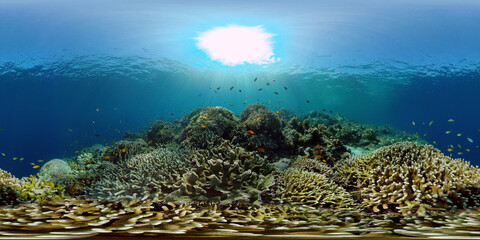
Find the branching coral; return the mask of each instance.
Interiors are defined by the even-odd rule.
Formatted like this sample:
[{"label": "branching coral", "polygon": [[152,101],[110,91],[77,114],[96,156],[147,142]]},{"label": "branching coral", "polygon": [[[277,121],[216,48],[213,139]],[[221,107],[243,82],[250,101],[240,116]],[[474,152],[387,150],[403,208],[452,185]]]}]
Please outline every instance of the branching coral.
[{"label": "branching coral", "polygon": [[64,199],[64,190],[63,186],[56,184],[53,182],[37,176],[31,175],[32,176],[20,178],[20,191],[19,196],[22,202],[35,202],[39,203],[57,201]]},{"label": "branching coral", "polygon": [[344,189],[336,184],[323,174],[303,170],[296,168],[289,168],[277,176],[275,180],[275,185],[271,186],[268,191],[262,192],[262,200],[269,202],[287,203],[296,204],[302,204],[320,207],[325,207],[346,208],[355,206],[355,202],[348,192]]},{"label": "branching coral", "polygon": [[9,173],[1,169],[0,170],[0,206],[7,205],[14,205],[18,203],[19,194],[20,188],[21,188],[19,179],[16,178]]},{"label": "branching coral", "polygon": [[463,208],[476,207],[480,205],[480,170],[469,163],[460,159],[452,159],[443,155],[439,150],[429,145],[424,145],[411,142],[402,142],[393,145],[380,148],[368,155],[360,156],[338,163],[335,168],[345,177],[352,188],[358,190],[358,198],[363,199],[363,204],[375,212],[386,211],[396,211],[406,214],[425,214],[425,212],[440,209]]},{"label": "branching coral", "polygon": [[188,196],[192,199],[197,200],[215,200],[224,203],[235,201],[252,202],[256,200],[260,191],[265,188],[270,184],[269,174],[273,171],[273,167],[266,159],[247,151],[240,147],[233,145],[229,141],[224,141],[219,146],[210,149],[194,151],[191,157],[193,167],[175,186],[179,189],[169,196],[173,200],[182,196]]},{"label": "branching coral", "polygon": [[99,181],[93,183],[91,187],[87,190],[89,196],[99,199],[112,200],[127,200],[150,199],[157,200],[162,199],[167,194],[173,191],[173,184],[179,180],[184,172],[188,164],[183,159],[183,152],[172,144],[171,146],[164,146],[152,152],[135,155],[127,160],[119,163],[110,167]]},{"label": "branching coral", "polygon": [[234,114],[230,110],[220,107],[206,107],[197,110],[190,114],[186,119],[186,126],[183,133],[183,138],[182,145],[197,148],[205,148],[217,145],[225,139],[230,140],[232,137],[232,130],[237,126],[238,121]]}]

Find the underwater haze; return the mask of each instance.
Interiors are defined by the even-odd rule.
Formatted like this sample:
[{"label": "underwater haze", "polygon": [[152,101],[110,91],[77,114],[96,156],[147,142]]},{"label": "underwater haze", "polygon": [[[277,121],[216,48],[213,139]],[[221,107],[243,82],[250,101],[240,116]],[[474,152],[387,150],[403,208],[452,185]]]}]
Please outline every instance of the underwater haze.
[{"label": "underwater haze", "polygon": [[[84,153],[85,149],[95,145],[112,146],[122,139],[143,134],[157,121],[184,123],[188,117],[205,107],[217,106],[230,110],[238,117],[250,105],[259,103],[275,113],[289,111],[299,116],[317,111],[337,119],[348,119],[366,126],[387,126],[411,140],[430,144],[448,157],[465,159],[475,165],[480,165],[480,1],[430,0],[359,1],[351,0],[246,1],[140,0],[81,0],[0,0],[0,168],[19,178],[37,174],[45,163],[52,159],[74,159]],[[223,29],[227,34],[211,41],[220,34]],[[265,148],[252,148],[263,153]]]}]

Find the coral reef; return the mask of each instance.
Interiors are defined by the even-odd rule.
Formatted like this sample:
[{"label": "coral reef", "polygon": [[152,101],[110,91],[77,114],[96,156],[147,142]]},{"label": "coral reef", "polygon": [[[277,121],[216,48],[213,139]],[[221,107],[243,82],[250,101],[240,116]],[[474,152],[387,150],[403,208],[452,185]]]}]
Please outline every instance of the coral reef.
[{"label": "coral reef", "polygon": [[268,190],[262,193],[262,200],[268,202],[282,203],[299,204],[303,204],[318,207],[324,207],[347,208],[355,206],[355,202],[348,192],[344,189],[336,184],[323,174],[314,172],[306,171],[296,168],[289,168],[277,176],[275,180],[275,185],[271,186]]},{"label": "coral reef", "polygon": [[1,169],[0,170],[0,206],[9,205],[14,205],[18,203],[19,193],[19,191],[21,187],[19,183],[20,181],[9,173]]},{"label": "coral reef", "polygon": [[219,146],[209,149],[194,151],[190,157],[192,162],[192,167],[176,185],[178,189],[169,196],[168,200],[177,200],[181,196],[188,196],[193,200],[212,200],[225,204],[234,201],[249,202],[253,202],[258,199],[258,193],[272,183],[270,175],[273,170],[273,166],[264,158],[235,145],[227,141],[223,141]]},{"label": "coral reef", "polygon": [[174,190],[173,184],[180,180],[188,164],[183,160],[184,156],[183,151],[174,145],[169,145],[158,148],[154,151],[147,153],[138,154],[124,161],[109,167],[105,172],[101,179],[91,184],[87,191],[87,195],[94,198],[104,200],[124,200],[128,201],[142,199],[161,200],[167,194]]},{"label": "coral reef", "polygon": [[146,141],[149,145],[156,144],[179,143],[182,130],[180,124],[176,123],[172,123],[159,120],[156,120],[150,127],[146,133]]},{"label": "coral reef", "polygon": [[452,159],[443,155],[439,150],[430,145],[425,145],[412,142],[403,142],[380,148],[368,155],[359,156],[337,163],[336,170],[345,177],[351,189],[357,192],[356,196],[366,207],[374,212],[399,212],[403,214],[416,214],[423,215],[427,212],[443,209],[479,207],[480,203],[480,170],[476,167],[471,166],[469,162],[459,159]]},{"label": "coral reef", "polygon": [[342,186],[346,185],[346,183],[345,178],[332,169],[327,163],[323,162],[318,159],[314,159],[303,157],[297,157],[294,162],[289,166],[292,168],[296,168],[300,170],[312,172],[317,173],[324,175],[329,179]]},{"label": "coral reef", "polygon": [[134,156],[141,153],[145,153],[153,150],[154,148],[150,147],[143,139],[140,138],[133,141],[129,140],[123,140],[116,142],[110,147],[104,149],[103,159],[113,162],[119,162],[124,161],[130,157]]},{"label": "coral reef", "polygon": [[20,186],[19,197],[22,202],[35,202],[39,203],[59,201],[64,198],[64,190],[63,186],[56,184],[53,182],[40,177],[33,175],[28,176],[30,177],[23,177],[20,181]]},{"label": "coral reef", "polygon": [[185,128],[182,135],[182,145],[194,148],[200,148],[204,149],[218,144],[225,139],[228,140],[232,139],[232,131],[238,125],[238,120],[230,110],[220,107],[205,107],[196,110],[186,117],[185,122],[186,127]]},{"label": "coral reef", "polygon": [[44,164],[41,168],[38,175],[47,180],[50,180],[57,184],[66,185],[70,182],[73,177],[73,172],[69,164],[61,159],[52,159]]},{"label": "coral reef", "polygon": [[235,138],[232,142],[239,144],[243,147],[249,150],[256,150],[260,148],[267,150],[275,150],[284,145],[284,138],[282,134],[282,124],[278,115],[272,111],[268,110],[263,104],[253,104],[246,107],[242,112],[240,116],[240,122],[235,131]]}]

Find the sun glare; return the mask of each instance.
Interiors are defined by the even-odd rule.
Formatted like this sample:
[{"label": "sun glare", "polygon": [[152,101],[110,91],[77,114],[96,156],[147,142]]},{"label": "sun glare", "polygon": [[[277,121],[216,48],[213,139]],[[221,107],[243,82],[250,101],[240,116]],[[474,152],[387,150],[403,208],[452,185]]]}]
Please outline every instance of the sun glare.
[{"label": "sun glare", "polygon": [[245,26],[230,25],[232,26],[220,27],[216,27],[210,30],[200,33],[199,37],[195,38],[198,42],[197,44],[198,48],[206,52],[211,59],[221,62],[222,64],[231,66],[248,63],[251,64],[266,64],[278,61],[278,58],[274,57],[271,38],[275,35],[265,32],[262,26],[249,27]]}]

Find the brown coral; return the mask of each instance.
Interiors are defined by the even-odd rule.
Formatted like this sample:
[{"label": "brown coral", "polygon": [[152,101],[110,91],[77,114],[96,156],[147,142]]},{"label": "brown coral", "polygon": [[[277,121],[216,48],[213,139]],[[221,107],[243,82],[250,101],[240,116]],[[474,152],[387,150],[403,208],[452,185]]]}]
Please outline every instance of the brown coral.
[{"label": "brown coral", "polygon": [[0,206],[7,205],[14,205],[18,203],[19,193],[21,187],[20,186],[20,181],[9,173],[1,169],[0,170]]},{"label": "brown coral", "polygon": [[476,167],[471,166],[469,162],[459,159],[453,159],[443,155],[439,150],[430,145],[419,144],[412,142],[402,142],[393,145],[380,148],[368,155],[361,156],[337,163],[336,168],[347,180],[353,189],[357,189],[359,198],[363,200],[363,204],[375,212],[386,211],[396,211],[406,214],[418,214],[423,215],[427,211],[432,211],[437,209],[466,208],[480,206],[480,170]]}]

